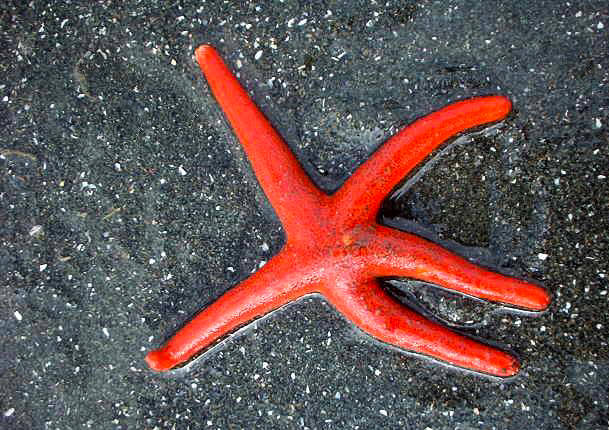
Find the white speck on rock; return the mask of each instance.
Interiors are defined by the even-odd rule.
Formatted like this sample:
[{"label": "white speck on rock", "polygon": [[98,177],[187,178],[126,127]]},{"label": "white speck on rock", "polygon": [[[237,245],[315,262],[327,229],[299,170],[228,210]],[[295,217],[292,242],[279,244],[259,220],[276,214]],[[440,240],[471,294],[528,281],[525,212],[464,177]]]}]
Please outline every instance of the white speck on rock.
[{"label": "white speck on rock", "polygon": [[263,52],[264,51],[260,50],[256,52],[255,57],[254,55],[255,60],[259,60],[262,56]]},{"label": "white speck on rock", "polygon": [[185,176],[187,173],[185,169],[184,169],[182,165],[181,164],[178,168],[178,171],[181,176]]},{"label": "white speck on rock", "polygon": [[600,21],[597,25],[597,29],[601,30],[604,29],[604,24],[601,22]]},{"label": "white speck on rock", "polygon": [[15,411],[15,409],[14,408],[10,408],[3,412],[4,417],[10,417]]},{"label": "white speck on rock", "polygon": [[29,232],[29,235],[33,237],[34,236],[38,235],[42,230],[42,226],[40,225],[36,225],[32,227]]},{"label": "white speck on rock", "polygon": [[14,314],[15,318],[19,321],[23,320],[22,319],[22,316],[19,311],[15,311]]},{"label": "white speck on rock", "polygon": [[42,264],[41,266],[40,264],[39,271],[41,272],[43,271],[48,267],[47,264]]},{"label": "white speck on rock", "polygon": [[108,338],[110,337],[109,330],[105,327],[101,329],[103,330],[102,331],[104,335]]},{"label": "white speck on rock", "polygon": [[539,253],[537,257],[538,257],[539,260],[544,261],[547,259],[548,255],[549,254]]},{"label": "white speck on rock", "polygon": [[602,122],[600,118],[596,118],[595,121],[595,126],[598,130],[599,129],[602,127]]},{"label": "white speck on rock", "polygon": [[380,412],[379,413],[384,416],[388,416],[388,414],[386,410],[382,409],[378,411]]}]

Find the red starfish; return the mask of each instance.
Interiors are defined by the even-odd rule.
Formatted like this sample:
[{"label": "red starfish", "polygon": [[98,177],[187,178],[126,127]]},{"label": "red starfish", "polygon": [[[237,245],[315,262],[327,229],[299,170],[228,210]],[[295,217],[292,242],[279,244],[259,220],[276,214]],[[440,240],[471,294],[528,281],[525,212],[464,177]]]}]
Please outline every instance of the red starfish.
[{"label": "red starfish", "polygon": [[383,342],[457,366],[501,377],[513,376],[519,370],[519,362],[513,356],[450,330],[421,316],[392,298],[379,284],[382,277],[404,277],[417,279],[468,295],[531,311],[542,311],[549,305],[550,297],[542,287],[481,268],[418,236],[386,227],[377,223],[377,214],[386,195],[433,150],[450,138],[465,130],[504,119],[511,109],[510,99],[499,96],[481,97],[454,103],[411,124],[387,141],[332,195],[324,194],[309,178],[289,148],[237,81],[214,48],[202,45],[196,51],[196,57],[213,93],[243,146],[258,179],[284,227],[287,238],[283,249],[258,271],[223,295],[183,327],[160,349],[148,353],[146,359],[152,370],[165,371],[185,362],[226,335],[262,316],[307,294],[320,293],[342,314],[365,332]]}]

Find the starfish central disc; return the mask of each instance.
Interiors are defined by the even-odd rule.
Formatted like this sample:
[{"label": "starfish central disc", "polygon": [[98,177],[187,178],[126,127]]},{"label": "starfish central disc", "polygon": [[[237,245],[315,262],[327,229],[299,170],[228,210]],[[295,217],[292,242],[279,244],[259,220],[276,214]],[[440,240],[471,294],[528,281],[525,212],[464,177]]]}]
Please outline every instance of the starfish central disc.
[{"label": "starfish central disc", "polygon": [[433,243],[415,235],[389,228],[378,223],[377,218],[382,202],[404,177],[440,145],[462,132],[505,119],[511,109],[511,102],[503,96],[480,97],[451,104],[411,124],[392,137],[361,165],[336,193],[330,196],[321,191],[309,178],[290,149],[249,97],[213,47],[201,46],[196,51],[196,57],[213,93],[242,145],[259,182],[283,225],[286,235],[286,243],[281,251],[257,272],[225,293],[177,332],[163,347],[148,354],[146,359],[152,370],[165,371],[182,364],[244,325],[307,294],[320,293],[346,318],[372,337],[401,349],[425,355],[449,364],[505,378],[514,374],[520,369],[517,359],[505,352],[474,340],[427,319],[397,301],[382,288],[379,280],[385,277],[406,277],[420,280],[474,297],[529,311],[542,311],[550,304],[550,298],[546,290],[540,286],[479,267]]}]

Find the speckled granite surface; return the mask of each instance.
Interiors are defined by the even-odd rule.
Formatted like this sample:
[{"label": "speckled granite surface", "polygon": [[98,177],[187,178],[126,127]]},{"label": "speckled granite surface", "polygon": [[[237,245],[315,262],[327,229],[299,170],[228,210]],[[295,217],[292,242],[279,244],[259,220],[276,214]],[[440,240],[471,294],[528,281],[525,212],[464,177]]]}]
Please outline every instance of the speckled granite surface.
[{"label": "speckled granite surface", "polygon": [[[4,2],[0,7],[0,429],[238,428],[603,429],[609,425],[608,279],[609,173],[609,7],[605,1],[399,1],[285,1],[240,4],[221,2]],[[514,114],[498,128],[464,138],[442,151],[407,190],[386,205],[385,222],[418,232],[480,263],[542,282],[554,295],[550,311],[533,318],[405,281],[395,284],[433,315],[466,332],[497,343],[519,355],[524,367],[517,377],[503,382],[456,370],[370,342],[319,299],[308,298],[273,315],[183,371],[161,376],[148,371],[142,358],[205,305],[255,269],[282,246],[282,231],[193,60],[193,49],[201,43],[215,44],[320,186],[332,191],[380,144],[403,125],[454,100],[481,94],[506,94],[515,104]]]}]

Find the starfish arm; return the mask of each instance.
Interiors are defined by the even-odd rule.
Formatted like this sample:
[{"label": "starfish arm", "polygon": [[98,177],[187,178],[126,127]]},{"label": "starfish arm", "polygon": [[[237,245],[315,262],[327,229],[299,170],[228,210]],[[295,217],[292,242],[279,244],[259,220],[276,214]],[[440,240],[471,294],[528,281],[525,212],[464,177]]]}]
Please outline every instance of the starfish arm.
[{"label": "starfish arm", "polygon": [[454,332],[443,326],[429,320],[398,302],[385,291],[375,279],[356,285],[346,284],[339,288],[331,290],[327,297],[331,304],[348,319],[361,329],[378,340],[398,347],[405,350],[425,355],[442,361],[452,365],[500,377],[512,376],[518,372],[519,366],[517,359],[507,353]]},{"label": "starfish arm", "polygon": [[221,107],[243,147],[260,184],[284,227],[288,237],[304,230],[307,223],[303,221],[303,216],[315,219],[319,201],[328,198],[312,182],[288,146],[251,99],[235,77],[230,71],[216,50],[212,46],[202,45],[195,52],[201,69],[207,80],[214,96]]},{"label": "starfish arm", "polygon": [[294,256],[286,252],[281,252],[254,274],[227,292],[193,318],[159,349],[149,352],[146,357],[147,364],[156,371],[166,371],[187,361],[222,338],[254,320],[310,292],[313,283],[300,273],[293,270]]},{"label": "starfish arm", "polygon": [[497,273],[480,267],[431,242],[412,234],[385,227],[379,225],[376,237],[369,249],[371,256],[371,267],[376,276],[395,276],[408,277],[428,282],[464,294],[530,311],[542,311],[550,304],[550,296],[544,288],[529,282]]},{"label": "starfish arm", "polygon": [[335,195],[336,205],[347,219],[347,225],[355,225],[360,222],[374,220],[384,199],[402,180],[410,172],[436,148],[454,136],[469,129],[498,121],[506,117],[512,108],[510,100],[502,96],[487,96],[461,101],[447,106],[418,120],[404,128],[385,143],[366,161],[362,164]]}]

